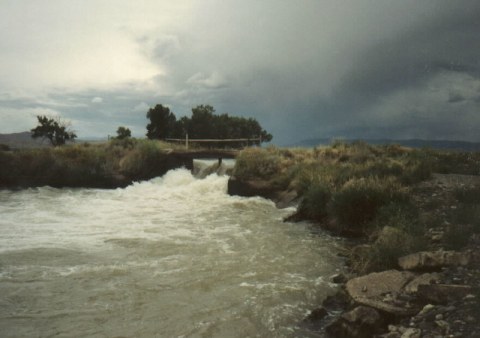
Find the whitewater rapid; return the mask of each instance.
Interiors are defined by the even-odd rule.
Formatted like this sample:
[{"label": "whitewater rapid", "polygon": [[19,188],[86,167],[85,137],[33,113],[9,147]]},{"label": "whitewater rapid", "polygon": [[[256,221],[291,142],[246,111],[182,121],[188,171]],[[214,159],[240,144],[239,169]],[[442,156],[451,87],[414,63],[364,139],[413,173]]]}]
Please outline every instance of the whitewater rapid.
[{"label": "whitewater rapid", "polygon": [[46,187],[16,191],[0,190],[0,336],[11,337],[280,337],[310,336],[298,324],[307,313],[318,305],[335,287],[328,282],[328,277],[343,265],[337,254],[337,240],[317,231],[307,223],[294,224],[281,221],[295,209],[278,209],[266,199],[229,196],[227,192],[228,177],[214,174],[200,180],[183,168],[166,173],[164,177],[114,190],[86,189],[58,189]]}]

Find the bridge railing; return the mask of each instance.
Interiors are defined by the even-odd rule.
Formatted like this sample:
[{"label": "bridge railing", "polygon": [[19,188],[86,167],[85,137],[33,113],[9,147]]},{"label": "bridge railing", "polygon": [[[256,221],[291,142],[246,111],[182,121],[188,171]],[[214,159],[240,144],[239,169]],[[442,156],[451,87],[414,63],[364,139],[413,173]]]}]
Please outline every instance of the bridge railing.
[{"label": "bridge railing", "polygon": [[168,142],[185,142],[185,146],[188,151],[189,147],[189,144],[192,143],[210,143],[210,144],[214,143],[219,144],[224,143],[228,144],[237,143],[244,143],[248,146],[251,144],[259,144],[263,141],[261,137],[257,138],[248,138],[226,139],[188,139],[188,133],[184,139],[172,138],[165,138],[164,140]]}]

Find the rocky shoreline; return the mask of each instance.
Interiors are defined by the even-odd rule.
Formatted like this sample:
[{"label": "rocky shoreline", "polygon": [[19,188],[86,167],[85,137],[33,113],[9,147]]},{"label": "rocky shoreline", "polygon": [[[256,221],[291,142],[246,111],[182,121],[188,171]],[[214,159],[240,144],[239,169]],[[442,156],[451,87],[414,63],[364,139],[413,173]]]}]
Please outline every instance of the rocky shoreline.
[{"label": "rocky shoreline", "polygon": [[[428,250],[404,256],[398,259],[398,268],[361,275],[356,271],[351,269],[347,275],[340,274],[331,277],[331,281],[339,286],[337,294],[326,299],[319,308],[313,310],[301,325],[321,336],[334,337],[379,337],[392,338],[423,337],[427,338],[440,337],[480,337],[480,237],[474,234],[465,246],[456,250],[449,250],[444,247],[445,239],[451,226],[448,215],[459,208],[459,202],[455,199],[454,192],[457,188],[476,186],[480,185],[480,177],[469,175],[446,175],[434,174],[431,179],[420,183],[414,190],[411,197],[426,216],[436,215],[438,221],[431,223],[423,235],[429,241]],[[277,191],[265,182],[243,182],[232,178],[229,183],[229,194],[248,196],[258,195],[271,199],[280,207],[297,202],[299,197],[291,192]],[[367,239],[363,246],[367,246],[373,244]],[[349,249],[354,251],[359,247]]]},{"label": "rocky shoreline", "polygon": [[[390,338],[407,337],[478,337],[480,333],[478,318],[479,259],[478,253],[470,250],[461,252],[441,251],[422,252],[402,257],[399,263],[401,270],[389,270],[352,278],[340,284],[340,292],[333,298],[338,298],[337,303],[343,303],[342,313],[332,318],[317,318],[317,327],[321,327],[328,335],[335,337],[386,337]],[[321,307],[312,313],[318,313],[324,309],[326,314],[339,309],[331,309],[332,299],[327,299]]]}]

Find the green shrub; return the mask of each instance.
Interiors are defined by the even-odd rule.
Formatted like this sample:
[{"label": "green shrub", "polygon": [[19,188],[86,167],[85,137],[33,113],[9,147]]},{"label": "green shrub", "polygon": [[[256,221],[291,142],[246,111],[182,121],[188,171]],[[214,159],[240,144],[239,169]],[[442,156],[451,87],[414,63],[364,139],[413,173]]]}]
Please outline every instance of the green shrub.
[{"label": "green shrub", "polygon": [[435,152],[435,169],[437,173],[451,174],[480,175],[480,152],[464,152],[445,151],[441,152]]},{"label": "green shrub", "polygon": [[164,149],[166,144],[158,141],[128,139],[130,140],[118,140],[102,144],[77,144],[54,148],[44,148],[30,149],[11,152],[0,152],[0,184],[6,186],[37,186],[48,185],[57,187],[68,186],[109,186],[114,185],[120,174],[135,180],[147,179],[164,174],[168,166]]},{"label": "green shrub", "polygon": [[379,232],[375,241],[372,245],[364,246],[360,247],[352,252],[349,258],[353,270],[360,273],[366,273],[398,268],[398,258],[408,254],[420,251],[425,250],[427,246],[427,241],[421,236],[412,235],[401,229],[389,226],[384,226]]},{"label": "green shrub", "polygon": [[393,157],[400,157],[405,155],[409,153],[411,149],[402,146],[398,144],[387,144],[389,145],[380,146],[379,148],[384,152],[386,156]]},{"label": "green shrub", "polygon": [[377,212],[381,207],[393,202],[405,201],[407,198],[406,191],[397,183],[391,179],[387,179],[381,180],[377,178],[363,178],[359,179],[353,179],[345,183],[341,189],[333,194],[330,209],[331,213],[341,225],[348,227],[364,227],[375,218]]},{"label": "green shrub", "polygon": [[408,162],[405,166],[405,170],[400,177],[401,182],[408,185],[412,185],[419,182],[426,180],[430,178],[433,171],[434,171],[434,167],[433,160],[429,158],[424,158],[422,159],[416,160]]},{"label": "green shrub", "polygon": [[310,187],[306,192],[300,205],[297,213],[311,220],[323,221],[328,215],[327,206],[331,198],[331,188],[326,184],[321,182],[317,182]]},{"label": "green shrub", "polygon": [[401,176],[405,169],[401,163],[394,161],[385,160],[377,159],[379,160],[368,162],[364,169],[360,169],[356,175],[358,177],[375,177],[382,178],[392,176],[398,177]]},{"label": "green shrub", "polygon": [[379,271],[389,269],[398,268],[398,258],[411,253],[424,250],[427,246],[426,240],[421,236],[415,236],[401,229],[387,226],[383,228],[374,244],[370,253],[370,258],[369,271]]},{"label": "green shrub", "polygon": [[108,148],[120,147],[126,149],[133,149],[135,146],[139,141],[137,139],[130,137],[129,137],[121,139],[115,138],[110,139],[109,143],[108,144]]},{"label": "green shrub", "polygon": [[386,226],[395,228],[414,236],[423,234],[424,230],[424,225],[421,224],[419,220],[419,213],[417,208],[408,200],[403,200],[402,200],[389,203],[379,208],[373,223],[376,227],[380,229]]},{"label": "green shrub", "polygon": [[0,151],[10,151],[11,149],[9,145],[5,144],[0,144]]},{"label": "green shrub", "polygon": [[331,167],[327,165],[323,165],[323,166],[316,162],[306,164],[304,163],[296,165],[294,170],[295,176],[293,180],[293,185],[298,193],[303,196],[312,186],[320,183],[321,182],[325,183],[330,181],[333,176],[333,171]]},{"label": "green shrub", "polygon": [[250,148],[241,152],[237,158],[233,174],[235,176],[242,179],[270,179],[281,172],[281,156],[273,149]]},{"label": "green shrub", "polygon": [[167,167],[166,160],[166,154],[155,141],[146,140],[141,142],[136,143],[135,148],[127,153],[120,161],[119,165],[121,173],[129,177],[137,179],[147,179],[164,173]]}]

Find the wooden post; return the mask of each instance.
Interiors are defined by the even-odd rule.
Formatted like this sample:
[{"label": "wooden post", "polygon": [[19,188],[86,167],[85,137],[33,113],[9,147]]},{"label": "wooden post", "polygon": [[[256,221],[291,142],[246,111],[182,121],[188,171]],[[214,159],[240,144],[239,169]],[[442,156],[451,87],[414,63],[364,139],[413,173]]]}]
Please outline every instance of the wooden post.
[{"label": "wooden post", "polygon": [[188,133],[186,133],[185,142],[185,146],[187,151],[189,147],[188,142]]}]

